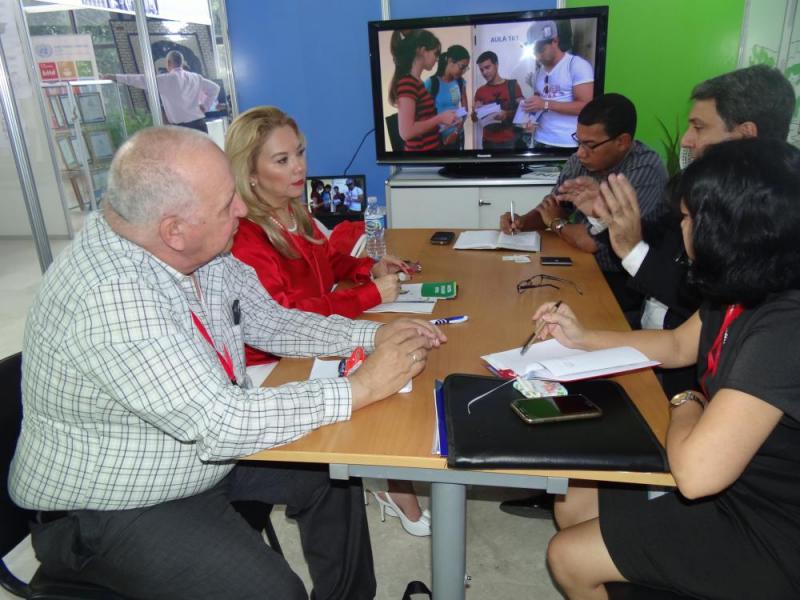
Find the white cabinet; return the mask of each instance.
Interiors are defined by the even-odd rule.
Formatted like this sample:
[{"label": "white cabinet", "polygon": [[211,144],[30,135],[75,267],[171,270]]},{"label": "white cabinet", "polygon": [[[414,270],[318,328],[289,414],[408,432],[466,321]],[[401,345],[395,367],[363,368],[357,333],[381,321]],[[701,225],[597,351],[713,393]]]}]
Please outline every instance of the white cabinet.
[{"label": "white cabinet", "polygon": [[487,179],[454,179],[441,176],[435,168],[401,169],[386,181],[386,195],[388,226],[394,228],[434,228],[497,229],[500,216],[508,210],[513,200],[516,213],[525,213],[537,206],[551,190],[558,173],[552,170],[546,174],[528,175],[521,178]]}]

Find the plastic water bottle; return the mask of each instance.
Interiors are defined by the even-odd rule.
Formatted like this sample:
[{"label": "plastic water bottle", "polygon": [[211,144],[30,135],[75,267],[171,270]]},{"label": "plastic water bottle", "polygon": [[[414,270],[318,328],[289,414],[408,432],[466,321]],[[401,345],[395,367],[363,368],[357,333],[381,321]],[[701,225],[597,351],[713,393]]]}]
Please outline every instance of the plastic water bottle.
[{"label": "plastic water bottle", "polygon": [[369,196],[367,200],[367,206],[364,215],[366,239],[366,249],[368,256],[376,260],[380,260],[386,253],[386,245],[384,235],[384,222],[385,210],[377,204],[377,198],[374,196]]}]

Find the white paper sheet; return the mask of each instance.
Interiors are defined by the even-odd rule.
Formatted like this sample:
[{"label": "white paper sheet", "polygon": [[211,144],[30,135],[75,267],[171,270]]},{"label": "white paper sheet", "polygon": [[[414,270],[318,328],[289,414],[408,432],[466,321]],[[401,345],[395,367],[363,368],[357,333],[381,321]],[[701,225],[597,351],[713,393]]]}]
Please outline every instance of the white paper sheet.
[{"label": "white paper sheet", "polygon": [[658,361],[652,361],[636,349],[629,347],[621,347],[589,352],[564,347],[556,340],[552,339],[532,345],[524,356],[520,355],[521,348],[515,348],[502,352],[487,355],[480,357],[497,370],[508,369],[527,378],[548,379],[559,381],[571,381],[619,373],[658,365]]}]

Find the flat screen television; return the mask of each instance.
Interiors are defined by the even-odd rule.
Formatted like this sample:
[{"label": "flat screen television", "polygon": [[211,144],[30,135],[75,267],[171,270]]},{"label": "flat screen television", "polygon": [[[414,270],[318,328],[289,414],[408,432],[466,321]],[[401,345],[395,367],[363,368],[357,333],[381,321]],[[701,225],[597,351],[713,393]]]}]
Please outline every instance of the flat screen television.
[{"label": "flat screen television", "polygon": [[[530,163],[562,159],[576,150],[574,135],[578,117],[551,108],[558,102],[569,102],[574,94],[595,96],[603,93],[608,19],[608,6],[429,18],[377,21],[368,23],[377,162],[382,163],[444,165],[443,174],[473,176],[524,173]],[[519,106],[536,95],[529,104],[531,111]]]}]

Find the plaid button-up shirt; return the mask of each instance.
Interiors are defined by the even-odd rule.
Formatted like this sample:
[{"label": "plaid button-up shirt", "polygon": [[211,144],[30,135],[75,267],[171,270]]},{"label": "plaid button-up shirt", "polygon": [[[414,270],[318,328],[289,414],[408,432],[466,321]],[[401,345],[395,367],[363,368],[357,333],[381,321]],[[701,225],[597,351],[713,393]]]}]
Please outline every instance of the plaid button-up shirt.
[{"label": "plaid button-up shirt", "polygon": [[[91,509],[112,510],[146,506],[196,494],[217,484],[232,468],[237,457],[291,441],[320,426],[350,418],[352,392],[347,378],[297,382],[274,388],[252,388],[245,372],[243,343],[283,356],[342,355],[361,345],[371,351],[378,324],[284,309],[267,295],[252,269],[228,255],[218,257],[194,273],[203,297],[199,298],[192,278],[179,273],[137,245],[115,234],[100,214],[89,218],[82,232],[49,269],[29,313],[23,345],[23,425],[8,483],[13,500],[23,507],[45,510]],[[231,384],[215,351],[192,322],[191,311],[201,319],[218,350],[229,349],[240,386]],[[242,321],[235,325],[232,307],[238,299]]]}]

